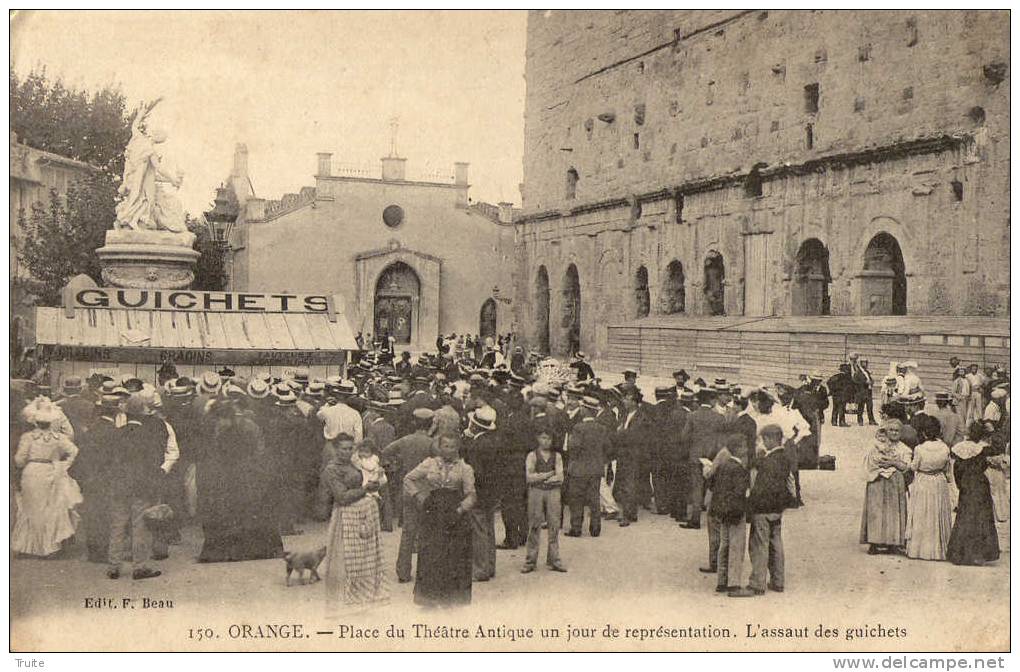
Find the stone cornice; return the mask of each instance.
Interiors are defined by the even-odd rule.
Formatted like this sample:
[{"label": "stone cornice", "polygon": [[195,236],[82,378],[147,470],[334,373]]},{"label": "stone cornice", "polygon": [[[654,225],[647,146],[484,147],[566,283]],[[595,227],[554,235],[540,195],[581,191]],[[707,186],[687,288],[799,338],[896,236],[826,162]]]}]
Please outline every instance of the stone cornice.
[{"label": "stone cornice", "polygon": [[[836,153],[795,164],[786,163],[760,169],[757,173],[764,182],[789,176],[823,172],[830,169],[869,164],[907,156],[934,153],[957,148],[973,140],[973,133],[958,133],[932,136],[849,152]],[[711,191],[743,183],[751,171],[745,171],[694,179],[678,185],[665,187],[627,197],[616,197],[580,204],[564,210],[546,210],[530,214],[523,214],[515,224],[544,221],[590,212],[621,207],[630,204],[634,198],[639,202],[652,202],[674,197],[679,194],[690,194]]]}]

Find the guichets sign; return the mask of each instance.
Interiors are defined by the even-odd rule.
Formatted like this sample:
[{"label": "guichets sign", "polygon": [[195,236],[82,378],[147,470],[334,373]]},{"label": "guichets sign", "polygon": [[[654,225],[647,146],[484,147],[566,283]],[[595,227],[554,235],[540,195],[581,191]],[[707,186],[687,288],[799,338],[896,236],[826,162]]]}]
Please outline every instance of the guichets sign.
[{"label": "guichets sign", "polygon": [[73,296],[73,308],[101,308],[131,310],[150,310],[196,312],[287,313],[320,313],[335,315],[337,311],[335,298],[329,295],[277,293],[246,293],[210,292],[185,290],[102,288],[85,288],[75,292]]}]

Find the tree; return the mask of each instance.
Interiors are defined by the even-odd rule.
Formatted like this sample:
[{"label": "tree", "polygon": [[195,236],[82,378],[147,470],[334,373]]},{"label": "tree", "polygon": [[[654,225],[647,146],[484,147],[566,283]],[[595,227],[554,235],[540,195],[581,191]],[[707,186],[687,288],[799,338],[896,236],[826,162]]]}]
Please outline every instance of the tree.
[{"label": "tree", "polygon": [[193,289],[203,291],[222,291],[227,283],[225,259],[228,248],[224,242],[213,239],[204,220],[191,218],[189,214],[186,218],[188,230],[195,234],[196,240],[194,247],[201,255],[196,263],[195,279],[192,285]]},{"label": "tree", "polygon": [[19,225],[24,234],[21,258],[32,277],[26,281],[27,289],[38,297],[37,304],[53,306],[60,305],[62,288],[71,277],[80,274],[87,275],[100,282],[100,266],[95,250],[104,244],[106,230],[111,226],[115,218],[115,199],[117,182],[104,172],[96,172],[82,177],[70,184],[65,199],[51,189],[49,203],[35,203],[27,220],[23,213],[19,220]]},{"label": "tree", "polygon": [[130,118],[126,113],[126,100],[119,88],[107,86],[92,94],[82,89],[67,89],[61,80],[50,82],[44,68],[32,71],[21,79],[11,67],[9,71],[10,117],[10,130],[16,133],[20,141],[32,147],[82,161],[118,176],[123,172],[123,153],[131,135]]}]

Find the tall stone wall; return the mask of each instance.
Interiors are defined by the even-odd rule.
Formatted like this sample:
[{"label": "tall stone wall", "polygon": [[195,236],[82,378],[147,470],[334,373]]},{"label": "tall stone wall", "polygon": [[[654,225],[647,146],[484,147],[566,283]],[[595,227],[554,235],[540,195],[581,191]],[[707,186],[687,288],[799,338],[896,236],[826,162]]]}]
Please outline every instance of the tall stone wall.
[{"label": "tall stone wall", "polygon": [[899,243],[905,272],[907,314],[1007,315],[1009,279],[1008,15],[998,12],[637,11],[633,12],[534,12],[529,16],[523,224],[518,224],[517,317],[533,340],[536,336],[535,278],[543,265],[550,279],[550,338],[553,351],[566,349],[564,276],[571,263],[580,277],[581,348],[601,353],[606,346],[606,326],[641,316],[637,269],[647,270],[651,315],[670,308],[663,291],[666,266],[674,259],[683,264],[687,315],[709,313],[704,287],[706,259],[720,253],[724,265],[723,304],[727,315],[790,315],[793,311],[792,287],[798,251],[811,238],[823,244],[829,255],[829,312],[837,316],[867,313],[865,250],[876,234],[887,233]]}]

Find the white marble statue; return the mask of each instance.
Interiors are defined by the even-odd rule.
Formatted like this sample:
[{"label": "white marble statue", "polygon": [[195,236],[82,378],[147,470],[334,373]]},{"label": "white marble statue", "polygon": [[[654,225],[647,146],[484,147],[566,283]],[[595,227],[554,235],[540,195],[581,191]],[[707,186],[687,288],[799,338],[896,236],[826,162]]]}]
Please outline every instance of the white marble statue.
[{"label": "white marble statue", "polygon": [[147,116],[161,99],[157,99],[139,110],[132,124],[132,136],[126,148],[123,180],[118,192],[122,199],[116,207],[115,229],[148,230],[161,230],[179,233],[186,232],[185,216],[176,192],[182,182],[183,174],[170,168],[158,148],[166,139],[166,133],[160,129],[148,129],[146,123]]}]

